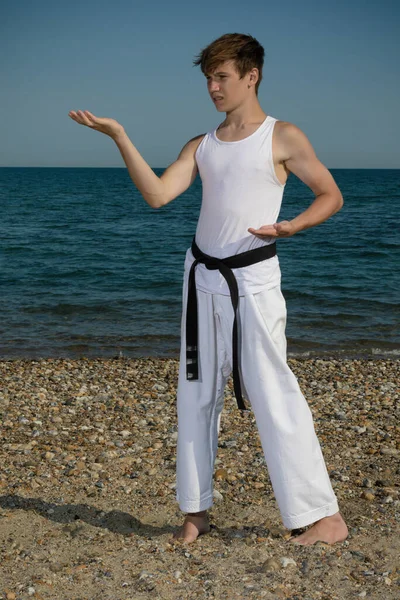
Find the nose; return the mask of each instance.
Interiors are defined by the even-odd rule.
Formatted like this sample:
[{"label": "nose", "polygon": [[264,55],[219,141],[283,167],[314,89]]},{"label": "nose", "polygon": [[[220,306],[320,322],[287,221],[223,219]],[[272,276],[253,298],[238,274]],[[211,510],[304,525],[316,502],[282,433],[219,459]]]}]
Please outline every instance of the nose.
[{"label": "nose", "polygon": [[219,84],[215,81],[210,80],[209,79],[208,86],[210,93],[212,93],[216,91],[219,91]]}]

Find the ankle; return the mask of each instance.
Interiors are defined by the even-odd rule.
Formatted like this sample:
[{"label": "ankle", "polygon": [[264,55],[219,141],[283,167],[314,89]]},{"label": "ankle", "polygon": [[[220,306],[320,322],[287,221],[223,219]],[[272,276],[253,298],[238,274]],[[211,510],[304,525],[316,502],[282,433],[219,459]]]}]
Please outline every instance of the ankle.
[{"label": "ankle", "polygon": [[206,510],[195,513],[187,513],[188,516],[194,516],[203,517],[207,516],[207,510]]}]

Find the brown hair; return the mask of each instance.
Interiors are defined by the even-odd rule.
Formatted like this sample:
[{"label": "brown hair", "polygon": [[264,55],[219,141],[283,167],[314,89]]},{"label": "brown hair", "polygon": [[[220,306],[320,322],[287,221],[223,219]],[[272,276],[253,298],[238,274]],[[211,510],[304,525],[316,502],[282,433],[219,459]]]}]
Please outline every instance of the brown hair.
[{"label": "brown hair", "polygon": [[212,72],[221,64],[226,61],[233,60],[241,80],[252,68],[256,67],[259,72],[259,77],[255,87],[256,96],[258,93],[258,88],[262,79],[262,71],[264,60],[264,49],[256,39],[249,35],[235,33],[231,33],[222,36],[215,40],[201,51],[193,62],[194,66],[200,65],[201,70],[205,76]]}]

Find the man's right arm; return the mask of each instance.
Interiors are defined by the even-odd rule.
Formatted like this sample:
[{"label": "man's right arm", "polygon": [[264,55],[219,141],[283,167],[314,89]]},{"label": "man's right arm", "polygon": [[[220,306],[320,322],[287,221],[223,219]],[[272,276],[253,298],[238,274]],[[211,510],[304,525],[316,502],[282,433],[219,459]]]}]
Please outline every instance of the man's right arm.
[{"label": "man's right arm", "polygon": [[124,130],[113,136],[113,138],[127,167],[130,177],[148,204],[153,208],[159,208],[167,204],[188,189],[195,179],[197,172],[197,167],[195,156],[197,148],[204,136],[203,134],[192,139],[183,147],[176,161],[169,166],[159,178],[132,143]]}]

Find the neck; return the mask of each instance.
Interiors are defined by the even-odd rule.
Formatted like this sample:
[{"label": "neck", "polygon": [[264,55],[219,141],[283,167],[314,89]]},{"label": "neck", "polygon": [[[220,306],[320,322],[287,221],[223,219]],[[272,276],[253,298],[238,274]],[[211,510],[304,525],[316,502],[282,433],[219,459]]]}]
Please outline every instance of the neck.
[{"label": "neck", "polygon": [[255,124],[263,122],[267,116],[261,107],[257,99],[245,105],[241,105],[231,111],[226,112],[226,116],[225,121],[220,125],[226,126],[230,126],[234,129],[241,129],[250,124]]}]

